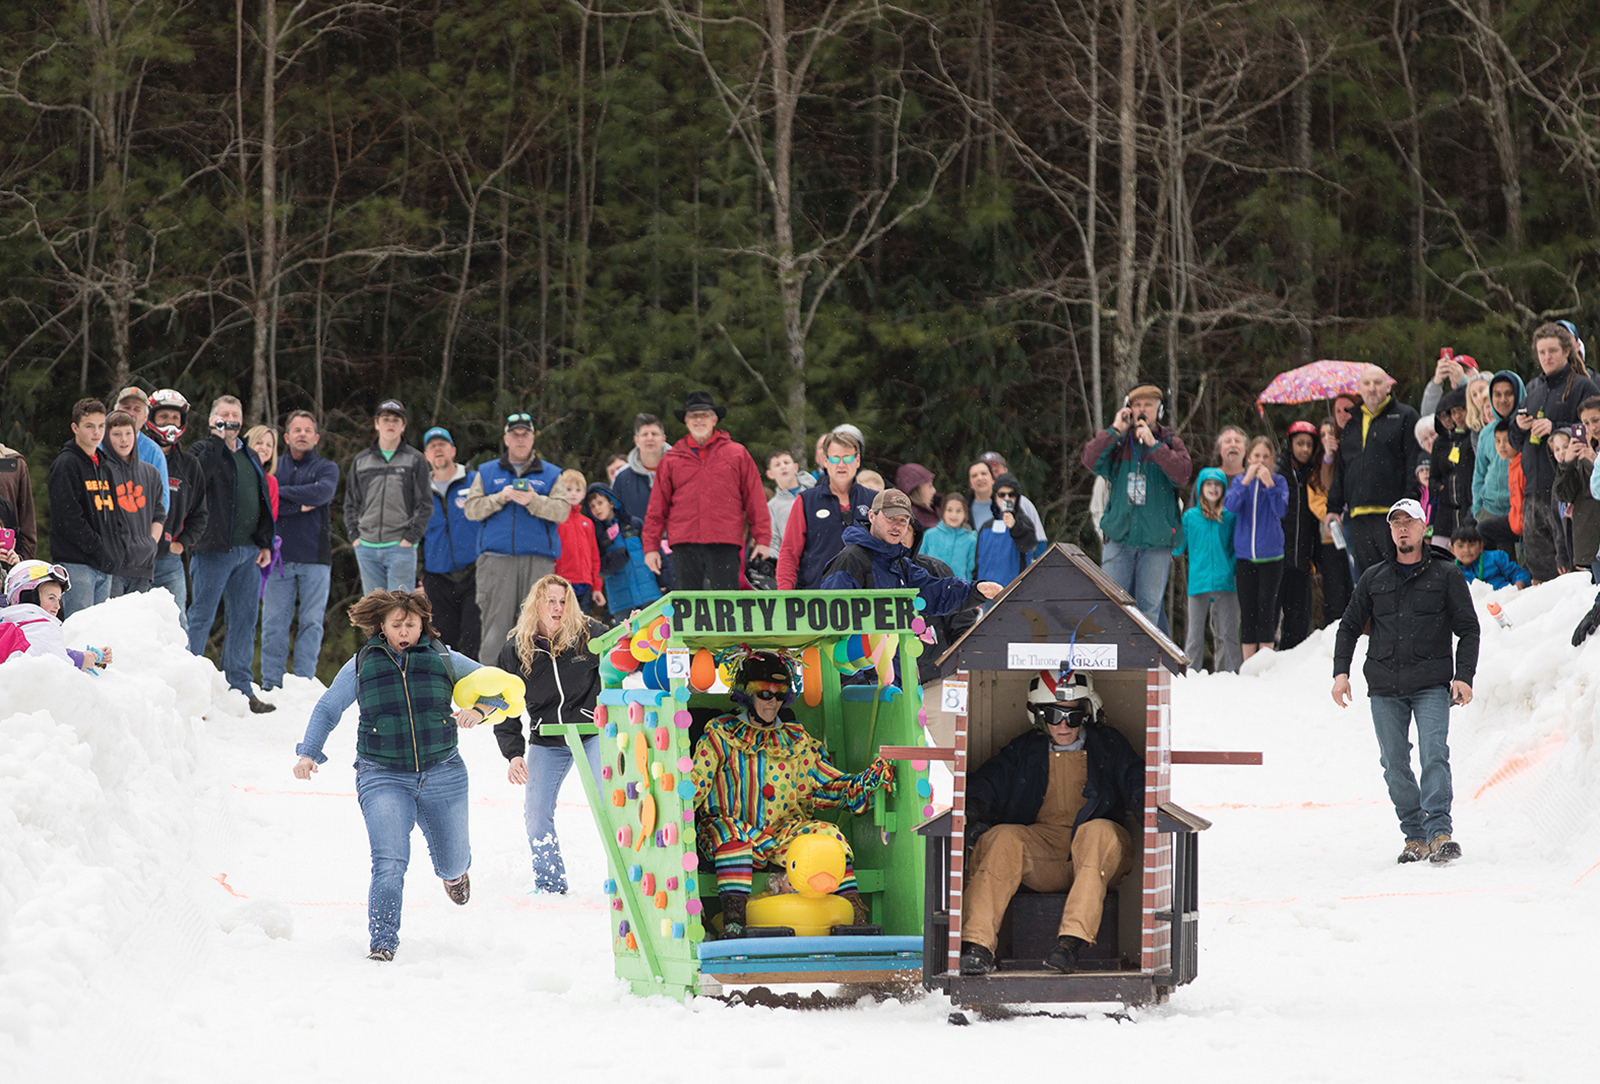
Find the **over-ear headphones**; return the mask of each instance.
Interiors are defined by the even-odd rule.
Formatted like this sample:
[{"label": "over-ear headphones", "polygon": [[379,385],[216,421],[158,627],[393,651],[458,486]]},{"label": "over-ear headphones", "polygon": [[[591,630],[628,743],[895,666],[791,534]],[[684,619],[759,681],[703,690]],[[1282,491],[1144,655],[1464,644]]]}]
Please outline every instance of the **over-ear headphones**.
[{"label": "over-ear headphones", "polygon": [[[1164,421],[1165,406],[1165,395],[1159,393],[1159,389],[1156,389],[1158,394],[1158,405],[1156,417],[1156,421],[1160,422]],[[1123,408],[1131,408],[1131,390],[1124,398]],[[1139,390],[1143,388],[1153,388],[1153,385],[1138,385],[1134,390]]]}]

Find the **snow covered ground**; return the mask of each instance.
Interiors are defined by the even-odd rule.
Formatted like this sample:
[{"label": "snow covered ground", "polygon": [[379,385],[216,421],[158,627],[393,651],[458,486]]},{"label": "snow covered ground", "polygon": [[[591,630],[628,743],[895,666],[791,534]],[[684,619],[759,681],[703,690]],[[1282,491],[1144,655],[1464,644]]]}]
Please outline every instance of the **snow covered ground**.
[{"label": "snow covered ground", "polygon": [[112,644],[118,661],[102,678],[83,676],[48,658],[0,666],[0,1080],[81,1081],[634,1080],[863,1078],[898,1080],[1140,1079],[1157,1074],[1189,1081],[1573,1081],[1594,1079],[1590,978],[1600,970],[1600,754],[1594,749],[1600,636],[1574,650],[1567,638],[1594,593],[1578,576],[1500,599],[1514,627],[1503,631],[1486,617],[1475,703],[1452,714],[1456,833],[1466,856],[1452,867],[1394,864],[1402,841],[1384,792],[1360,675],[1355,706],[1342,711],[1329,700],[1332,630],[1289,653],[1252,659],[1245,674],[1178,679],[1173,713],[1176,748],[1263,750],[1265,766],[1175,768],[1175,800],[1216,822],[1201,839],[1202,953],[1199,979],[1159,1007],[1071,1020],[1031,1018],[949,1027],[942,997],[811,1012],[633,997],[611,975],[601,856],[576,778],[569,778],[557,819],[575,891],[567,897],[532,896],[519,796],[487,730],[463,735],[472,781],[473,899],[465,909],[449,904],[415,836],[400,953],[389,966],[365,960],[366,834],[353,796],[351,723],[334,732],[328,765],[307,784],[292,779],[293,746],[321,687],[292,679],[274,715],[252,716],[209,663],[188,656],[167,595],[120,598],[68,622],[68,643]]}]

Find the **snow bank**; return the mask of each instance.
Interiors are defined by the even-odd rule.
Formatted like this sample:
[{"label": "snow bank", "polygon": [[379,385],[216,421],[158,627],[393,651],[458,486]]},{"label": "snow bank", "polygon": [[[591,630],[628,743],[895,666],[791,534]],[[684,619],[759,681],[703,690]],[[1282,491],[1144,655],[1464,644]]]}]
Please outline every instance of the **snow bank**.
[{"label": "snow bank", "polygon": [[210,663],[189,654],[171,596],[162,592],[119,598],[69,619],[64,630],[69,646],[111,646],[115,663],[98,677],[79,672],[57,658],[16,657],[0,666],[0,1045],[26,1045],[37,1028],[57,1026],[80,1001],[92,978],[118,950],[180,873],[193,842],[196,777],[207,715],[229,714],[227,701],[245,706]]}]

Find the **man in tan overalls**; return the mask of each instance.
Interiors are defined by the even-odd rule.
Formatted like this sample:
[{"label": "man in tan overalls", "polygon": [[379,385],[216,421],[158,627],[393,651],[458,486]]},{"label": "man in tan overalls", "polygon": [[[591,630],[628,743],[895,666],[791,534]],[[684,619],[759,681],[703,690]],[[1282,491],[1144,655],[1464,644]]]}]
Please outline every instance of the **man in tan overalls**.
[{"label": "man in tan overalls", "polygon": [[1103,723],[1104,712],[1088,674],[1059,679],[1044,672],[1031,685],[1027,704],[1035,726],[988,760],[970,777],[966,794],[967,839],[974,840],[963,903],[963,939],[960,966],[962,975],[983,975],[994,971],[999,928],[1007,907],[1020,884],[1042,893],[1067,893],[1056,945],[1043,964],[1066,974],[1076,970],[1079,949],[1094,942],[1107,890],[1130,872],[1134,851],[1131,837],[1121,822],[1128,810],[1143,807],[1143,767],[1122,735]]}]

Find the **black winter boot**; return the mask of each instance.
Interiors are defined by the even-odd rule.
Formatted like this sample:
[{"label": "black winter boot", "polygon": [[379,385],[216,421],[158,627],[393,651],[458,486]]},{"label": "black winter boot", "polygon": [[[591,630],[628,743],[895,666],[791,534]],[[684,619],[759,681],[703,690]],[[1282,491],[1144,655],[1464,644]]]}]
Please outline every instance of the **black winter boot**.
[{"label": "black winter boot", "polygon": [[997,968],[992,952],[984,946],[976,943],[962,942],[959,969],[961,976],[980,976],[990,974]]},{"label": "black winter boot", "polygon": [[1070,935],[1058,936],[1058,943],[1044,961],[1044,966],[1066,974],[1076,972],[1078,964],[1078,952],[1086,943],[1083,939]]},{"label": "black winter boot", "polygon": [[719,894],[724,926],[724,938],[731,939],[744,937],[746,906],[748,896],[744,893],[724,891]]}]

